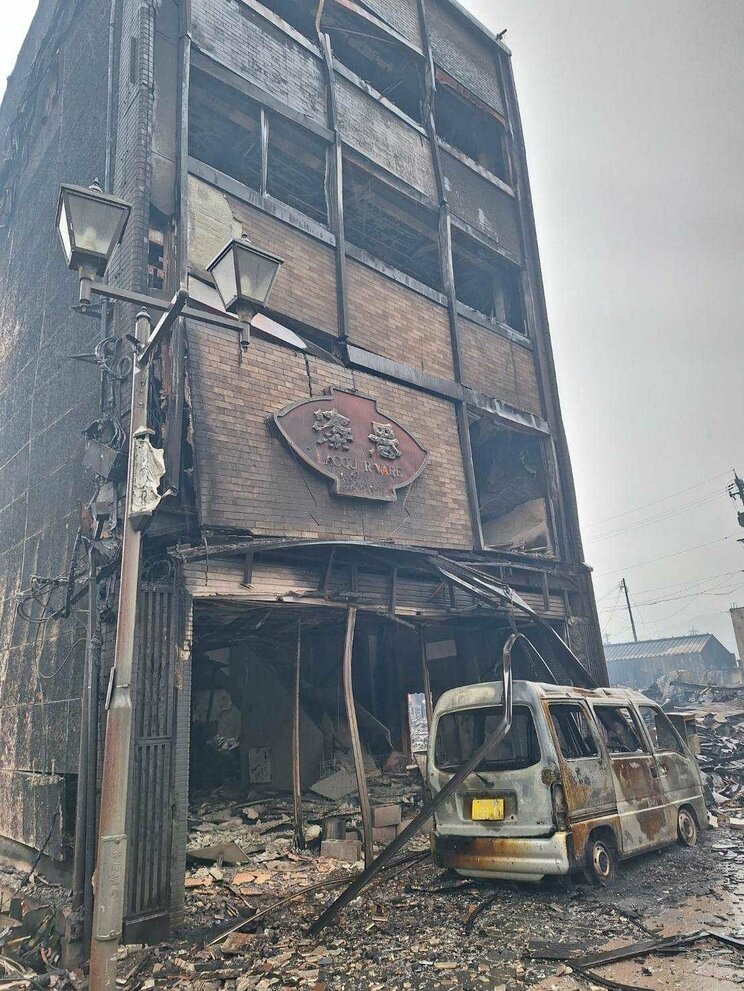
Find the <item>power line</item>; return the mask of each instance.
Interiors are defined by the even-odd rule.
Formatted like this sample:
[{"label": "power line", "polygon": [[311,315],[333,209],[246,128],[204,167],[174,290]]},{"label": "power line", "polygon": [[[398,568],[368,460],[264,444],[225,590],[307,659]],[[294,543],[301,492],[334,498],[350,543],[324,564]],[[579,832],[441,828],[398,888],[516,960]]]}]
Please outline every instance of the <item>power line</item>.
[{"label": "power line", "polygon": [[596,543],[630,533],[648,526],[671,519],[685,512],[716,502],[723,494],[717,492],[676,507],[642,520],[631,522],[626,526],[619,527],[613,530],[609,530],[596,536],[587,536],[587,541]]},{"label": "power line", "polygon": [[657,504],[667,501],[672,498],[690,491],[729,475],[729,470],[717,475],[680,490],[629,510],[595,521],[585,524],[586,527],[596,526],[633,513]]},{"label": "power line", "polygon": [[608,572],[597,575],[598,578],[608,575],[615,574],[641,567],[678,556],[688,552],[722,542],[729,539],[741,539],[738,534],[734,534],[718,538],[711,541],[685,548],[676,552],[645,561],[623,566]]}]

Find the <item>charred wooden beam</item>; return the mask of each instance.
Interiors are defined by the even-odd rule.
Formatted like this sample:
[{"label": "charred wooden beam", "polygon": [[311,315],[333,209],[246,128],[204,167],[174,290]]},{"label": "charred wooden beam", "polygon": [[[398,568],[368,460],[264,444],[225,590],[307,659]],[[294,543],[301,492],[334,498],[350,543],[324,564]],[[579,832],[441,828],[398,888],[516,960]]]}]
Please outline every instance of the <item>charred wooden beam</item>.
[{"label": "charred wooden beam", "polygon": [[367,865],[362,873],[356,877],[337,899],[328,906],[310,928],[310,933],[315,936],[336,917],[359,893],[406,845],[438,808],[454,794],[460,786],[484,758],[490,754],[510,729],[512,718],[512,692],[511,653],[514,643],[523,636],[512,633],[503,649],[502,662],[503,694],[503,712],[498,724],[483,743],[457,771],[434,797],[430,805],[425,806],[373,862]]},{"label": "charred wooden beam", "polygon": [[426,641],[425,630],[421,628],[420,633],[421,667],[424,695],[428,727],[430,728],[432,724],[433,714],[433,702],[432,698],[430,677],[426,649]]}]

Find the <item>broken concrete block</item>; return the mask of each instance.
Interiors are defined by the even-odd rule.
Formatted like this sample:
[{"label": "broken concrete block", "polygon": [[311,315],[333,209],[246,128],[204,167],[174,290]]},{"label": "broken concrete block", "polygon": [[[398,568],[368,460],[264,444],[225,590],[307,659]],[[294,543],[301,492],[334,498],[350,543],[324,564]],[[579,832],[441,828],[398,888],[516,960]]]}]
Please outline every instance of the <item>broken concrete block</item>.
[{"label": "broken concrete block", "polygon": [[320,853],[321,857],[326,857],[339,860],[350,863],[356,863],[361,857],[361,842],[357,839],[348,837],[343,840],[323,840],[321,844],[321,849]]},{"label": "broken concrete block", "polygon": [[394,825],[390,826],[383,826],[373,827],[373,841],[383,845],[387,845],[393,841],[396,837],[398,832],[398,827]]},{"label": "broken concrete block", "polygon": [[376,806],[372,808],[373,827],[397,826],[401,821],[401,810],[400,805],[387,805],[383,806]]},{"label": "broken concrete block", "polygon": [[[426,834],[433,829],[433,818],[428,818],[418,830],[418,834]],[[401,821],[397,828],[397,833],[401,832],[413,821],[412,817]]]}]

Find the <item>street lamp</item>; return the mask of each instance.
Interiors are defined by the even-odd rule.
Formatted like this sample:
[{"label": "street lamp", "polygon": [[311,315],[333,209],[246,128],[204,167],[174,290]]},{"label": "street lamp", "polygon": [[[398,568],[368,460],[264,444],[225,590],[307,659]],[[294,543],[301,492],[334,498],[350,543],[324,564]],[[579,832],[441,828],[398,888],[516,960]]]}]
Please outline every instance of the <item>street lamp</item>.
[{"label": "street lamp", "polygon": [[121,239],[131,211],[131,205],[125,201],[102,192],[98,183],[94,182],[89,188],[64,183],[61,187],[57,211],[57,229],[68,267],[80,271],[80,304],[85,307],[90,306],[93,278],[104,275],[114,249]]},{"label": "street lamp", "polygon": [[264,305],[271,291],[283,259],[253,246],[244,234],[240,239],[231,239],[207,268],[212,275],[226,310],[243,315],[248,311],[252,317],[258,308]]},{"label": "street lamp", "polygon": [[[113,251],[122,238],[131,210],[130,203],[104,193],[96,182],[89,188],[66,184],[61,187],[57,216],[57,228],[68,267],[80,273],[79,310],[90,315],[93,294],[139,306],[133,335],[126,335],[134,348],[125,507],[114,662],[107,706],[94,893],[93,926],[90,954],[89,991],[114,991],[116,984],[116,953],[122,930],[126,872],[128,791],[132,718],[131,687],[135,656],[137,594],[139,585],[142,529],[162,498],[156,489],[164,471],[163,452],[153,448],[147,422],[150,364],[159,344],[181,315],[238,333],[243,354],[245,324],[234,316],[186,307],[189,293],[182,286],[170,301],[138,293],[97,281],[105,273]],[[230,241],[210,267],[227,311],[236,311],[247,321],[266,302],[283,259],[252,247],[246,239]],[[148,309],[163,312],[153,330]],[[92,882],[87,876],[83,882],[85,888]]]}]

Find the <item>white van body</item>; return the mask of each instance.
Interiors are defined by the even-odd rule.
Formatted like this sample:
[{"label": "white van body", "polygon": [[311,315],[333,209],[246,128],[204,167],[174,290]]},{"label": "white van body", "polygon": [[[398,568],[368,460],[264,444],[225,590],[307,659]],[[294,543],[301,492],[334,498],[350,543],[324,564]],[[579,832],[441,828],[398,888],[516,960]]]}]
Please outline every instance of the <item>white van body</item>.
[{"label": "white van body", "polygon": [[[658,705],[637,691],[617,688],[583,689],[515,680],[511,728],[494,752],[469,775],[454,795],[435,811],[432,844],[435,862],[467,876],[538,880],[547,875],[564,875],[582,867],[600,884],[610,879],[615,861],[678,841],[692,844],[707,821],[702,780],[697,761]],[[503,686],[498,683],[482,683],[447,691],[439,700],[434,711],[427,754],[427,781],[435,795],[489,734],[502,713]]]}]

